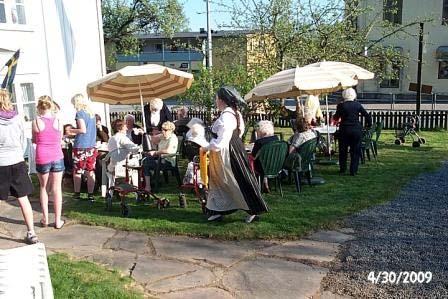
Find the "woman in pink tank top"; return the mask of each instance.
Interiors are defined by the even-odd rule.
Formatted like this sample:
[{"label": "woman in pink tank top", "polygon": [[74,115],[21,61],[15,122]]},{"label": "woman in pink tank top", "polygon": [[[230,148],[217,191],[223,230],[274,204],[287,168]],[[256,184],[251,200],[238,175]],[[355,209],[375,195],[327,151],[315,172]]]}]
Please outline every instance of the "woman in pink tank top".
[{"label": "woman in pink tank top", "polygon": [[36,145],[36,169],[40,185],[40,200],[42,211],[41,225],[44,227],[48,226],[48,198],[47,185],[50,185],[52,191],[55,217],[55,229],[61,229],[65,222],[61,220],[62,206],[62,180],[64,169],[64,165],[63,154],[61,146],[62,136],[62,126],[59,120],[53,114],[53,102],[49,96],[41,96],[38,101],[37,110],[39,116],[32,122],[33,141]]}]

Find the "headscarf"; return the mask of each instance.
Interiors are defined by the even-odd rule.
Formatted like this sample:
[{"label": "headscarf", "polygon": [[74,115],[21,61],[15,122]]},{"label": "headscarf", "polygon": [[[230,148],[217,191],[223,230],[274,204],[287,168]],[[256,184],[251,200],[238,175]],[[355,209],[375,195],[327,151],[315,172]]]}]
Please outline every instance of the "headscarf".
[{"label": "headscarf", "polygon": [[342,93],[342,96],[345,102],[346,101],[353,101],[355,100],[357,96],[356,91],[352,88],[347,88],[349,89],[345,89]]},{"label": "headscarf", "polygon": [[246,103],[239,93],[234,87],[228,86],[222,86],[217,92],[217,96],[226,103],[229,107],[236,108],[241,105],[246,105]]}]

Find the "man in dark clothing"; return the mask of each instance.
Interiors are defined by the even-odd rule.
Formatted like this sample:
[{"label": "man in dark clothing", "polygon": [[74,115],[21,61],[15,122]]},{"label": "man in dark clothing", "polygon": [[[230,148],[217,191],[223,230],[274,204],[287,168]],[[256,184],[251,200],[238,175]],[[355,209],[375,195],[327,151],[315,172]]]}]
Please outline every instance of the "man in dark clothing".
[{"label": "man in dark clothing", "polygon": [[101,122],[101,117],[97,114],[95,114],[96,120],[96,141],[107,143],[109,139],[109,132],[107,127],[102,125]]},{"label": "man in dark clothing", "polygon": [[342,92],[343,102],[337,105],[337,110],[333,118],[340,121],[339,130],[340,131],[339,138],[339,165],[341,174],[345,173],[347,169],[347,159],[348,149],[350,146],[350,155],[351,159],[350,164],[350,175],[355,176],[358,170],[359,162],[361,154],[362,125],[359,120],[359,116],[360,114],[366,118],[366,127],[371,127],[372,123],[371,117],[359,102],[354,101],[356,98],[356,91],[352,88],[348,88]]},{"label": "man in dark clothing", "polygon": [[167,121],[173,122],[171,112],[166,105],[162,100],[158,98],[153,98],[148,104],[144,106],[144,111],[146,126],[147,133],[154,133],[152,132],[158,133],[161,129],[163,123]]}]

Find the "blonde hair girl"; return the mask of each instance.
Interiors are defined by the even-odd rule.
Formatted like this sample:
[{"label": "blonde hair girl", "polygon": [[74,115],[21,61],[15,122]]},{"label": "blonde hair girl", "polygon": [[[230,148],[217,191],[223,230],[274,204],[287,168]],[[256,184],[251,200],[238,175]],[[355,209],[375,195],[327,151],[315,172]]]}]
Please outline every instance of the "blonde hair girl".
[{"label": "blonde hair girl", "polygon": [[96,115],[95,114],[91,107],[91,101],[87,98],[85,98],[83,94],[77,94],[72,97],[71,102],[76,110],[78,111],[83,110],[88,113],[90,117],[94,117]]},{"label": "blonde hair girl", "polygon": [[0,89],[0,110],[5,111],[9,111],[13,110],[13,106],[10,100],[9,92],[5,89]]},{"label": "blonde hair girl", "polygon": [[62,209],[62,178],[64,170],[64,161],[61,146],[62,134],[62,123],[54,116],[54,109],[55,105],[50,96],[45,95],[39,97],[37,106],[38,116],[32,123],[33,140],[36,145],[36,170],[40,185],[40,199],[42,214],[41,224],[44,228],[49,225],[48,212],[48,207],[49,195],[47,191],[47,186],[51,186],[55,218],[55,228],[61,229],[65,222],[61,219]]}]

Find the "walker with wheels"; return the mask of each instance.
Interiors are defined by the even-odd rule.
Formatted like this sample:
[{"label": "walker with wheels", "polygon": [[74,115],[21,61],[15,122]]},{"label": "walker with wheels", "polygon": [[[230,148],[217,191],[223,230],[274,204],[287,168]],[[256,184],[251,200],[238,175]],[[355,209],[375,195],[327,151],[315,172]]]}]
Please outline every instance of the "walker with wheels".
[{"label": "walker with wheels", "polygon": [[412,146],[415,147],[420,147],[421,144],[425,144],[426,142],[425,138],[422,137],[417,134],[416,130],[419,126],[420,118],[418,115],[407,116],[408,121],[403,124],[403,128],[395,131],[396,138],[395,140],[395,144],[398,145],[404,144],[406,141],[406,137],[409,136],[412,138]]}]

